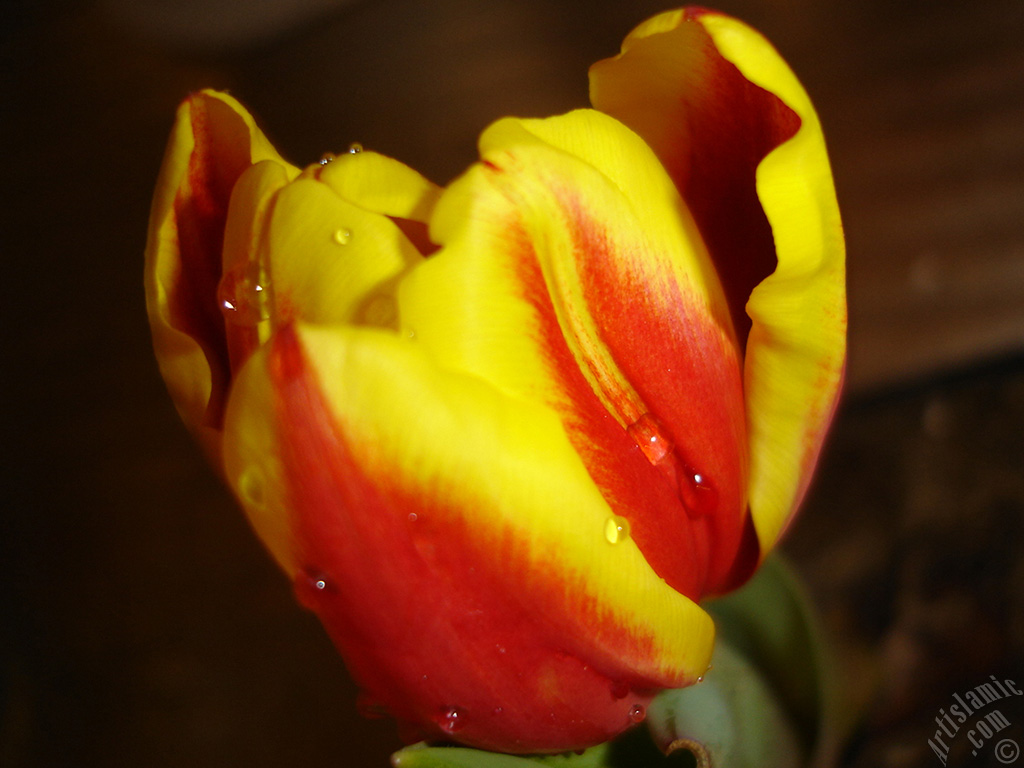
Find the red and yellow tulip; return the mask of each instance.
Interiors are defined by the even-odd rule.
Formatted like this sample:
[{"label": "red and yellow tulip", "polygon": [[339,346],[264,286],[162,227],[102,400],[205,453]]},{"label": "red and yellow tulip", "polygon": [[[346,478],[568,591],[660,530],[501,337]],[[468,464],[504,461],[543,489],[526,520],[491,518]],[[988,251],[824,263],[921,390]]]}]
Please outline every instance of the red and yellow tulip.
[{"label": "red and yellow tulip", "polygon": [[393,159],[356,148],[301,170],[281,159],[239,103],[221,92],[196,93],[180,107],[156,193],[147,252],[147,298],[157,357],[179,412],[223,474],[303,602],[319,615],[368,698],[406,724],[409,734],[517,753],[572,750],[605,740],[637,721],[657,690],[695,683],[709,664],[714,626],[697,601],[741,584],[780,537],[804,493],[835,405],[845,360],[844,244],[818,117],[801,86],[767,41],[735,19],[701,10],[662,13],[631,32],[620,54],[591,68],[591,108],[540,120],[502,119],[479,139],[480,160],[443,190]]}]

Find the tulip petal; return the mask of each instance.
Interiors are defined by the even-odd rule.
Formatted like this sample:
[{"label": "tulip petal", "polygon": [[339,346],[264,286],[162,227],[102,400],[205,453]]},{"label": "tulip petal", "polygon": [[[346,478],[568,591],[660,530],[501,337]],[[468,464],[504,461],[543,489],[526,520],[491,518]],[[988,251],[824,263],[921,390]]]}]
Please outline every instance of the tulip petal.
[{"label": "tulip petal", "polygon": [[217,291],[217,301],[225,330],[231,372],[239,369],[259,344],[267,340],[271,329],[271,298],[269,269],[265,251],[266,225],[277,194],[288,184],[288,175],[284,166],[272,161],[265,160],[251,166],[240,175],[231,193],[225,227],[221,269]]},{"label": "tulip petal", "polygon": [[[804,90],[774,49],[760,34],[733,18],[693,8],[660,15],[637,28],[626,40],[619,56],[596,64],[591,71],[591,99],[595,106],[621,120],[642,135],[660,156],[692,210],[723,280],[740,336],[746,343],[744,378],[750,440],[750,507],[763,555],[773,546],[803,497],[835,406],[843,375],[846,330],[844,246],[832,179],[819,121]],[[749,321],[741,319],[744,302]]]},{"label": "tulip petal", "polygon": [[656,687],[687,685],[706,670],[714,628],[702,609],[659,579],[630,538],[612,544],[604,537],[612,512],[586,471],[553,411],[508,395],[473,376],[440,370],[422,346],[381,329],[298,326],[283,328],[250,361],[237,378],[226,418],[225,457],[227,476],[262,534],[268,534],[267,499],[289,511],[288,557],[282,558],[305,601],[318,612],[361,685],[401,720],[437,724],[424,735],[444,737],[457,731],[460,742],[523,753],[581,747],[622,731],[635,704],[648,702]]},{"label": "tulip petal", "polygon": [[364,151],[343,153],[324,165],[317,175],[319,180],[333,189],[340,197],[367,210],[393,217],[427,223],[441,193],[441,189],[411,168],[396,160],[376,152]]},{"label": "tulip petal", "polygon": [[372,152],[348,153],[326,163],[310,166],[291,184],[282,166],[267,160],[252,166],[235,182],[227,217],[223,266],[218,295],[224,317],[232,371],[238,369],[274,328],[299,318],[316,323],[346,323],[395,326],[396,320],[393,286],[403,272],[422,260],[422,253],[406,231],[415,225],[425,235],[425,224],[415,219],[429,216],[440,190],[408,167]]},{"label": "tulip petal", "polygon": [[428,239],[427,226],[442,190],[417,172],[396,160],[374,152],[362,150],[344,153],[328,163],[318,174],[318,178],[346,200],[370,211],[388,216],[423,255],[427,255],[436,250],[436,246]]},{"label": "tulip petal", "polygon": [[342,198],[331,187],[312,178],[300,178],[282,190],[277,196],[267,230],[265,258],[268,264],[274,320],[279,324],[286,324],[296,319],[319,323],[349,323],[391,326],[396,325],[393,284],[404,271],[422,261],[422,255],[395,223],[386,216],[369,211]]},{"label": "tulip petal", "polygon": [[476,374],[514,396],[545,404],[559,412],[575,446],[610,504],[629,522],[633,536],[654,568],[669,584],[695,599],[725,582],[737,556],[746,512],[746,445],[738,355],[724,299],[699,237],[676,189],[645,143],[620,123],[592,110],[539,121],[501,120],[480,138],[483,161],[446,189],[431,223],[431,237],[443,248],[402,281],[399,290],[402,329],[428,348],[439,366]]},{"label": "tulip petal", "polygon": [[244,108],[230,96],[205,90],[190,97],[180,106],[167,148],[152,207],[146,253],[147,304],[154,341],[163,376],[182,418],[214,457],[230,373],[226,336],[217,298],[226,217],[231,190],[242,173],[253,164],[267,159],[281,165],[292,178],[299,171],[281,160]]},{"label": "tulip petal", "polygon": [[776,265],[771,231],[754,189],[757,165],[770,150],[792,135],[800,124],[797,115],[774,95],[748,82],[734,66],[720,55],[700,21],[714,15],[700,9],[683,9],[660,14],[637,27],[624,41],[620,55],[594,64],[590,71],[590,95],[593,106],[631,126],[653,148],[690,207],[721,277],[741,342],[745,341],[751,323],[743,309],[751,291]]},{"label": "tulip petal", "polygon": [[845,368],[847,314],[845,299],[845,246],[829,163],[818,118],[802,86],[766,40],[745,26],[724,17],[708,17],[704,23],[721,50],[752,81],[783,98],[801,117],[801,128],[793,138],[769,155],[758,168],[757,190],[775,237],[779,266],[773,274],[754,289],[747,310],[753,322],[747,355],[745,377],[751,436],[751,508],[764,551],[771,547],[789,522],[807,488],[838,399]]}]

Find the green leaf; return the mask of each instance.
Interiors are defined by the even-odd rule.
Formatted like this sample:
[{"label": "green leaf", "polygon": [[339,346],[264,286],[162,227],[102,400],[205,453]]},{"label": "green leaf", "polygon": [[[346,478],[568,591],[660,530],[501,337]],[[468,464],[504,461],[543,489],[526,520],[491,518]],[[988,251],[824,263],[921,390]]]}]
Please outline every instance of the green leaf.
[{"label": "green leaf", "polygon": [[774,554],[765,561],[753,579],[741,589],[725,597],[709,602],[704,606],[714,618],[719,641],[739,653],[754,666],[784,707],[808,754],[807,766],[828,765],[833,763],[841,743],[840,700],[834,673],[835,668],[826,645],[812,604],[797,576],[780,555]]},{"label": "green leaf", "polygon": [[548,756],[512,756],[456,747],[434,747],[418,744],[399,751],[392,758],[394,768],[695,768],[695,760],[689,752],[680,752],[667,756],[657,749],[645,728],[637,728],[610,742],[593,747],[579,754],[572,753]]},{"label": "green leaf", "polygon": [[802,764],[803,753],[798,736],[787,713],[770,686],[753,666],[723,641],[718,641],[713,656],[713,668],[703,683],[684,689],[665,691],[655,699],[648,711],[648,723],[654,741],[666,748],[682,747],[704,753],[712,765],[730,768],[799,768]]},{"label": "green leaf", "polygon": [[392,757],[393,768],[537,768],[542,765],[551,768],[612,768],[606,760],[610,747],[608,743],[596,746],[579,754],[571,753],[564,755],[542,756],[516,756],[460,747],[435,747],[420,743],[398,751]]},{"label": "green leaf", "polygon": [[391,760],[393,768],[536,768],[536,763],[527,758],[460,747],[431,747],[421,743],[405,748],[393,754]]}]

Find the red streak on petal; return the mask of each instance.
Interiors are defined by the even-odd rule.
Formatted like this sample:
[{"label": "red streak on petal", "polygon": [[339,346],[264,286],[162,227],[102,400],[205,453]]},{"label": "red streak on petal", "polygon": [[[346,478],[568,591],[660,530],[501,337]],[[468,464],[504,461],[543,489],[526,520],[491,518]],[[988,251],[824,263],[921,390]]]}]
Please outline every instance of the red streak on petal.
[{"label": "red streak on petal", "polygon": [[[736,556],[746,512],[746,478],[747,468],[745,414],[738,354],[708,314],[701,312],[676,284],[667,280],[644,286],[639,276],[626,269],[629,262],[615,253],[602,224],[588,216],[582,205],[568,194],[561,195],[573,222],[577,256],[589,312],[597,324],[601,342],[655,419],[672,450],[654,466],[676,499],[675,504],[643,505],[633,526],[634,537],[650,563],[671,585],[697,600],[708,591],[717,591]],[[699,557],[702,577],[695,594],[682,588],[678,574],[687,570],[679,563],[689,541],[689,550]],[[631,492],[613,474],[608,479],[619,498]]]},{"label": "red streak on petal", "polygon": [[[548,284],[526,226],[519,218],[518,192],[514,180],[502,181],[501,173],[517,173],[514,156],[507,157],[508,170],[489,163],[496,183],[511,203],[502,231],[510,262],[515,263],[524,298],[532,305],[540,326],[540,344],[557,383],[560,401],[548,403],[560,412],[570,439],[613,512],[629,520],[631,535],[655,572],[676,590],[695,600],[721,588],[736,559],[746,515],[746,449],[745,420],[738,354],[709,316],[696,312],[678,286],[664,281],[654,286],[628,268],[629,260],[618,253],[602,223],[590,217],[574,189],[558,188],[555,180],[547,179],[575,240],[573,252],[552,257],[577,259],[586,307],[573,298],[566,302],[564,312],[585,312],[597,323],[599,338],[592,340],[610,351],[613,364],[642,399],[608,386],[608,377],[584,375],[607,362],[577,358],[564,337],[575,332],[570,319],[560,320],[551,295],[559,286]],[[652,462],[626,427],[650,411],[664,428],[673,451],[662,462]],[[647,294],[654,289],[665,294],[657,302]],[[591,381],[604,390],[595,393]]]},{"label": "red streak on petal", "polygon": [[[520,253],[514,260],[526,300],[531,304],[540,323],[541,345],[565,401],[551,404],[560,408],[568,436],[614,513],[627,519],[630,524],[631,535],[655,571],[678,591],[696,600],[703,594],[707,575],[709,553],[705,522],[691,519],[684,509],[674,482],[667,482],[664,472],[650,462],[627,431],[608,411],[585,377],[576,358],[568,346],[532,243],[519,222],[510,219],[504,230],[510,249]],[[610,294],[619,297],[615,312],[637,297],[623,294],[625,287],[617,283]],[[591,254],[597,261],[601,258],[600,248],[590,243]]]}]

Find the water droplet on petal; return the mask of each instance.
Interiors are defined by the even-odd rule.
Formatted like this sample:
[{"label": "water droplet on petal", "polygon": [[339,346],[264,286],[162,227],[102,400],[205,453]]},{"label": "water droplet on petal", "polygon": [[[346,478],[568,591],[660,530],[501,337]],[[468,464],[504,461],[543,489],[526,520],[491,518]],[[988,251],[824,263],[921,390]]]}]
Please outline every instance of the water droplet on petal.
[{"label": "water droplet on petal", "polygon": [[702,674],[700,677],[699,675],[696,681],[698,684],[703,682],[704,681],[704,677]]},{"label": "water droplet on petal", "polygon": [[695,470],[691,467],[683,466],[679,473],[679,494],[687,512],[691,518],[699,518],[707,515],[715,510],[718,502],[718,492],[705,474]]},{"label": "water droplet on petal", "polygon": [[269,305],[266,281],[260,281],[253,265],[245,264],[243,268],[230,270],[222,276],[217,288],[217,300],[223,316],[225,320],[235,325],[246,326],[253,326],[269,317]]},{"label": "water droplet on petal", "polygon": [[415,522],[416,522],[418,518],[418,514],[414,512],[409,512],[407,518],[410,523]]},{"label": "water droplet on petal", "polygon": [[693,468],[679,454],[664,428],[652,414],[644,413],[632,424],[627,427],[627,431],[650,462],[661,471],[668,481],[677,486],[677,493],[690,518],[700,518],[712,513],[718,505],[718,492],[705,473]]},{"label": "water droplet on petal", "polygon": [[337,228],[333,234],[333,239],[336,244],[344,246],[348,244],[352,237],[352,231],[346,228]]},{"label": "water droplet on petal", "polygon": [[498,706],[493,709],[493,714],[495,715],[499,715],[503,714],[503,707],[499,706]]},{"label": "water droplet on petal", "polygon": [[667,436],[663,427],[651,413],[644,413],[635,422],[627,427],[627,431],[647,458],[653,464],[658,464],[673,448],[673,444]]},{"label": "water droplet on petal", "polygon": [[465,715],[456,707],[448,707],[443,709],[437,724],[447,733],[455,733],[462,729],[465,725]]},{"label": "water droplet on petal", "polygon": [[352,142],[349,146],[347,151],[351,154],[359,153],[363,151],[363,145],[359,142]]},{"label": "water droplet on petal", "polygon": [[302,570],[297,576],[294,583],[294,590],[299,603],[311,610],[315,610],[323,599],[335,593],[334,586],[325,574],[313,568],[308,568]]},{"label": "water droplet on petal", "polygon": [[323,166],[328,164],[336,159],[336,155],[331,152],[325,152],[319,160],[319,164]]},{"label": "water droplet on petal", "polygon": [[606,540],[611,544],[617,544],[628,539],[630,534],[629,523],[625,518],[618,516],[612,516],[606,521],[604,533]]},{"label": "water droplet on petal", "polygon": [[634,723],[640,723],[646,718],[646,711],[644,706],[640,704],[636,704],[629,710],[629,719]]}]

